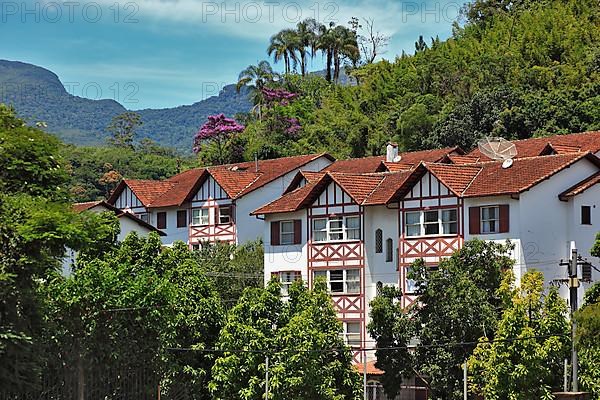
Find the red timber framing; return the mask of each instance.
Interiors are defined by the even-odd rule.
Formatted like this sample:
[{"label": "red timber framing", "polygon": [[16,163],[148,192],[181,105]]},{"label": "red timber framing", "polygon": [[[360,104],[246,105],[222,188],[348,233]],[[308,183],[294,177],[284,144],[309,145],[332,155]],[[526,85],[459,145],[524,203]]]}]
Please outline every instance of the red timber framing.
[{"label": "red timber framing", "polygon": [[[433,267],[437,266],[442,258],[450,257],[454,252],[462,247],[464,240],[464,200],[456,196],[428,171],[423,177],[399,203],[398,217],[400,233],[398,255],[399,284],[403,294],[401,301],[402,307],[408,307],[416,300],[416,296],[412,295],[411,291],[407,284],[407,273],[411,264],[418,259],[423,259],[426,265]],[[407,212],[420,211],[449,210],[447,209],[457,209],[457,233],[448,235],[433,235],[410,237],[406,235],[405,216]]]},{"label": "red timber framing", "polygon": [[[366,338],[365,263],[364,236],[364,208],[360,206],[335,182],[331,182],[307,211],[308,215],[307,221],[308,243],[308,277],[309,287],[313,285],[315,271],[345,270],[358,269],[360,278],[360,293],[355,293],[332,294],[332,298],[338,318],[343,322],[360,322],[360,342],[365,344]],[[314,219],[359,216],[361,233],[359,240],[328,241],[320,242],[313,241],[313,223]],[[362,363],[363,352],[353,351],[353,360],[357,363]]]},{"label": "red timber framing", "polygon": [[[219,242],[236,243],[235,204],[213,178],[209,177],[202,185],[192,200],[188,213],[189,225],[189,246],[199,245],[203,243],[212,243]],[[193,225],[193,213],[195,209],[208,209],[209,217],[209,223],[202,225]],[[230,223],[219,224],[219,207],[230,207]]]}]

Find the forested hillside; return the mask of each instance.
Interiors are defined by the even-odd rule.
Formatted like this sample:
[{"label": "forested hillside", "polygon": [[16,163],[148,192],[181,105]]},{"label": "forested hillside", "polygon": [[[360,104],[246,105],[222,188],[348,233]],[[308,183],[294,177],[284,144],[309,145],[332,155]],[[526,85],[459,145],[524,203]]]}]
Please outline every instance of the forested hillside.
[{"label": "forested hillside", "polygon": [[600,6],[593,0],[555,0],[508,2],[500,0],[478,0],[464,10],[464,23],[454,25],[452,37],[445,41],[417,39],[415,55],[402,54],[393,61],[367,63],[351,70],[360,83],[355,86],[336,85],[318,77],[301,78],[298,74],[291,74],[269,86],[279,87],[289,95],[255,100],[261,111],[249,115],[244,133],[231,138],[237,150],[243,145],[245,158],[282,156],[304,152],[328,151],[337,157],[356,157],[382,153],[387,140],[398,141],[404,151],[458,144],[468,150],[483,135],[496,135],[510,139],[600,129]]},{"label": "forested hillside", "polygon": [[[109,135],[106,128],[113,117],[126,111],[125,107],[116,101],[109,99],[94,100],[75,96],[68,92],[56,74],[39,66],[14,61],[0,60],[0,102],[13,106],[20,116],[26,119],[29,123],[44,122],[47,126],[46,130],[56,135],[65,142],[80,145],[104,145]],[[164,109],[147,109],[138,111],[144,123],[139,130],[139,138],[149,138],[164,146],[175,148],[189,153],[193,134],[197,131],[198,127],[209,115],[221,112],[231,116],[241,112],[246,112],[251,108],[245,89],[238,93],[234,85],[229,85],[224,87],[218,96],[213,96],[190,105]]]}]

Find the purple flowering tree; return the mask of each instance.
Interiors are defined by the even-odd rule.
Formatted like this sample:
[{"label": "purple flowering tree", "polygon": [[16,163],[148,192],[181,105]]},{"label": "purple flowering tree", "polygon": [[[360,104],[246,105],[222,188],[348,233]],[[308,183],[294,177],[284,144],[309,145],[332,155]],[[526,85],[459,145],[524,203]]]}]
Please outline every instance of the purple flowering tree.
[{"label": "purple flowering tree", "polygon": [[265,102],[269,107],[275,104],[288,105],[290,102],[298,97],[298,94],[290,92],[282,88],[273,88],[275,89],[267,88],[262,88],[262,95]]},{"label": "purple flowering tree", "polygon": [[212,145],[216,154],[211,158],[211,162],[222,163],[226,161],[224,151],[225,143],[235,134],[244,131],[245,127],[233,119],[227,117],[223,114],[214,115],[208,116],[207,121],[202,126],[196,134],[194,138],[193,151],[197,154],[201,152],[207,145]]}]

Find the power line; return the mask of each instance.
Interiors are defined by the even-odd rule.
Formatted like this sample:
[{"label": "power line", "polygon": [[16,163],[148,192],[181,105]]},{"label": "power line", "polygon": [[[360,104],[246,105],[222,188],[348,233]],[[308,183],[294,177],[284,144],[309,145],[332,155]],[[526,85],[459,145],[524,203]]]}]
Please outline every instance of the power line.
[{"label": "power line", "polygon": [[169,351],[180,352],[192,351],[196,352],[217,353],[247,353],[274,354],[290,352],[299,352],[320,353],[345,351],[349,350],[358,352],[373,351],[415,350],[421,348],[429,349],[430,348],[444,348],[459,347],[477,345],[481,343],[489,344],[496,343],[507,343],[521,341],[540,339],[569,337],[571,335],[565,335],[556,334],[552,335],[538,335],[525,337],[521,337],[489,340],[484,342],[478,341],[449,342],[444,343],[405,345],[406,346],[371,347],[354,347],[350,346],[326,348],[327,349],[288,349],[284,348],[276,349],[233,349],[211,348],[195,348],[191,347],[185,348],[165,348]]}]

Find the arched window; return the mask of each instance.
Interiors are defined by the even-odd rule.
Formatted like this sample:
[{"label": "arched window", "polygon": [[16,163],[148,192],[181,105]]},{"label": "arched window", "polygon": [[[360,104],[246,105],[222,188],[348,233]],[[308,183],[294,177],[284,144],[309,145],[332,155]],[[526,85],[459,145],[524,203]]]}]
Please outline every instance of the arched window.
[{"label": "arched window", "polygon": [[377,229],[375,232],[375,252],[378,253],[382,253],[383,251],[383,233],[381,229]]},{"label": "arched window", "polygon": [[393,240],[390,238],[389,237],[386,241],[386,262],[392,262],[393,260]]}]

